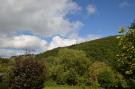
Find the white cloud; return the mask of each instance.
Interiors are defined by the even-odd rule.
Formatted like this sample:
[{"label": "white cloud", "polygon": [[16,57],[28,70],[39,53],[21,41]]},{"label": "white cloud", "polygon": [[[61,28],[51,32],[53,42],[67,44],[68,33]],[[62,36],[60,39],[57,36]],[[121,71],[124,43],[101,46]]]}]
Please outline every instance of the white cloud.
[{"label": "white cloud", "polygon": [[79,36],[78,33],[73,33],[68,35],[68,39],[76,39],[77,44],[78,43],[81,43],[87,41],[93,40],[103,37],[101,35],[91,34],[88,35],[84,37]]},{"label": "white cloud", "polygon": [[0,33],[3,34],[10,34],[17,31],[29,30],[35,34],[42,35],[40,34],[47,36],[51,36],[56,34],[63,35],[70,33],[70,32],[78,30],[82,25],[83,24],[79,21],[71,21],[66,17],[67,15],[72,13],[73,12],[80,10],[80,8],[77,4],[77,3],[72,0],[0,0]]},{"label": "white cloud", "polygon": [[32,50],[36,49],[34,50],[40,49],[45,50],[45,48],[48,44],[47,41],[41,39],[35,36],[27,35],[20,35],[20,36],[6,37],[8,36],[2,37],[0,39],[0,48],[4,48],[8,49],[6,48],[11,49],[31,49],[29,50],[34,49]]},{"label": "white cloud", "polygon": [[0,56],[7,57],[13,56],[16,55],[20,55],[25,54],[26,50],[30,52],[28,53],[36,54],[42,52],[46,50],[48,46],[49,45],[47,41],[40,38],[36,36],[28,35],[20,35],[18,36],[2,36],[0,39]]},{"label": "white cloud", "polygon": [[96,12],[96,8],[93,4],[89,4],[87,7],[88,14],[91,15],[95,13]]},{"label": "white cloud", "polygon": [[48,48],[46,49],[49,50],[59,47],[63,47],[72,45],[77,43],[77,40],[75,39],[71,39],[63,38],[59,36],[55,36],[52,40]]},{"label": "white cloud", "polygon": [[126,1],[125,1],[121,3],[120,3],[119,7],[121,8],[128,7],[131,5]]},{"label": "white cloud", "polygon": [[[45,40],[38,37],[36,36],[47,36],[51,37],[55,35],[64,36],[64,38],[67,34],[71,33],[76,32],[80,29],[79,28],[84,24],[78,20],[79,21],[69,21],[71,20],[67,18],[67,15],[72,14],[74,14],[79,11],[81,7],[75,2],[72,0],[0,0],[1,4],[0,2],[0,55],[4,55],[3,54],[11,56],[12,55],[22,54],[25,52],[21,49],[39,50],[36,52],[42,52],[48,49],[49,49],[61,46],[66,46],[72,44],[68,41],[71,39],[66,39],[59,37],[54,37],[51,43],[49,43]],[[14,34],[18,32],[22,32],[24,31],[29,31],[33,33],[33,35],[16,35]],[[61,43],[59,43],[55,40],[61,40]],[[70,40],[73,41],[75,40]],[[52,44],[55,43],[54,45]]]}]

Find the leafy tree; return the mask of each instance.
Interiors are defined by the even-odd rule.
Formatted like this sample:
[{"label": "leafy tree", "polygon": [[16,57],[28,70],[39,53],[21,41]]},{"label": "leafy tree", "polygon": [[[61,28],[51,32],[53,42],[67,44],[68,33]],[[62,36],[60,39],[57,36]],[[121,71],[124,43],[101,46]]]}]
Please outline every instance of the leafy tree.
[{"label": "leafy tree", "polygon": [[[120,51],[118,55],[117,54],[118,58],[119,67],[118,65],[118,67],[120,71],[127,79],[129,83],[130,87],[128,88],[133,89],[134,89],[135,85],[135,29],[129,29],[129,31],[125,32],[125,29],[123,28],[121,28],[120,33],[122,33],[122,35],[118,37],[119,41],[119,49]],[[134,28],[135,24],[134,24],[130,26],[132,27],[130,28]]]},{"label": "leafy tree", "polygon": [[44,63],[43,63],[40,61],[34,59],[30,59],[30,58],[28,59],[17,59],[15,62],[13,70],[10,74],[10,89],[41,89],[43,88],[43,84],[45,80],[46,76],[46,71]]},{"label": "leafy tree", "polygon": [[122,35],[117,38],[120,40],[119,45],[120,49],[120,53],[117,55],[119,59],[117,60],[121,63],[120,67],[122,67],[120,69],[123,74],[129,78],[133,76],[135,68],[134,67],[135,63],[134,59],[135,61],[135,30],[133,29],[130,30],[126,33],[124,33],[124,27],[123,29],[122,27],[120,32],[123,33]]}]

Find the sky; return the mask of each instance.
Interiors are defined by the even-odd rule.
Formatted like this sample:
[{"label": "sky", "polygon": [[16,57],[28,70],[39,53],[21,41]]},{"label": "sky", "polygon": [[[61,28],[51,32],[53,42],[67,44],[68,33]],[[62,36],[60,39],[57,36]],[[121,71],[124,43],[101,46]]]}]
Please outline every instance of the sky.
[{"label": "sky", "polygon": [[25,50],[28,49],[31,53],[35,54],[47,51],[58,47],[62,47],[69,46],[75,44],[104,37],[113,35],[117,35],[118,33],[119,28],[123,26],[128,27],[135,19],[135,0],[0,0],[1,1],[0,6],[0,57],[8,57],[12,56],[25,54]]}]

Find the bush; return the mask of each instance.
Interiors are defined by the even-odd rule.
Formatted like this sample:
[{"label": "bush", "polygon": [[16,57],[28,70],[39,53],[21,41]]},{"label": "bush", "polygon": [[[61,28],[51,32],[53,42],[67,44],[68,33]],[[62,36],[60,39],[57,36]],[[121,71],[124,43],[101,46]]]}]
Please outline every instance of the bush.
[{"label": "bush", "polygon": [[68,71],[66,77],[65,75],[66,79],[66,83],[69,85],[76,85],[78,81],[78,75],[75,71],[75,70],[72,69]]},{"label": "bush", "polygon": [[9,81],[7,73],[3,78],[2,76],[2,81],[0,81],[0,89],[10,89],[8,87],[9,85]]},{"label": "bush", "polygon": [[124,80],[120,74],[118,74],[111,70],[104,70],[104,71],[100,73],[98,77],[98,81],[101,87],[105,88],[106,89],[123,89],[127,87],[126,81]]},{"label": "bush", "polygon": [[10,89],[42,89],[44,85],[43,86],[46,76],[46,71],[44,63],[41,61],[40,61],[33,59],[17,59],[15,62],[13,70],[10,74]]},{"label": "bush", "polygon": [[[55,60],[51,63],[53,64],[50,64],[49,73],[50,77],[54,80],[59,84],[64,85],[64,84],[73,85],[79,84],[80,81],[78,81],[80,77],[83,77],[87,74],[90,63],[90,61],[87,57],[85,53],[82,51],[70,49],[63,49],[59,50],[59,51],[57,56],[53,58]],[[82,82],[85,83],[87,82]]]},{"label": "bush", "polygon": [[123,89],[127,87],[127,84],[125,80],[122,75],[121,75],[117,72],[114,70],[108,65],[103,62],[98,62],[98,61],[94,63],[93,63],[91,67],[90,68],[90,76],[91,84],[94,86],[101,87],[105,89]]}]

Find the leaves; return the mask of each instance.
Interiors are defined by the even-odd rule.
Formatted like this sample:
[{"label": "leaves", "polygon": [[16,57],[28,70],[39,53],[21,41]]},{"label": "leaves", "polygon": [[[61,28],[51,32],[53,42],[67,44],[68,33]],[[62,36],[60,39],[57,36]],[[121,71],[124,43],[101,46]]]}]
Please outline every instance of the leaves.
[{"label": "leaves", "polygon": [[88,71],[88,67],[89,69],[90,62],[89,57],[88,59],[85,53],[85,52],[79,50],[67,49],[63,49],[59,50],[59,51],[56,57],[52,58],[54,59],[52,63],[51,61],[52,64],[50,64],[50,69],[49,67],[50,73],[49,73],[52,79],[53,78],[58,84],[62,84],[75,85],[80,82],[78,78],[79,78],[83,77],[83,79],[85,75]]},{"label": "leaves", "polygon": [[13,71],[10,74],[10,89],[41,89],[43,86],[44,81],[45,81],[46,76],[46,72],[45,65],[41,62],[37,60],[33,59],[17,59],[15,62]]}]

